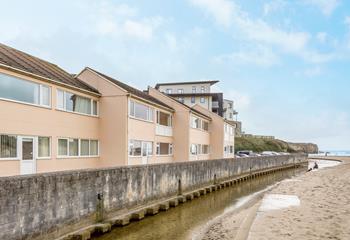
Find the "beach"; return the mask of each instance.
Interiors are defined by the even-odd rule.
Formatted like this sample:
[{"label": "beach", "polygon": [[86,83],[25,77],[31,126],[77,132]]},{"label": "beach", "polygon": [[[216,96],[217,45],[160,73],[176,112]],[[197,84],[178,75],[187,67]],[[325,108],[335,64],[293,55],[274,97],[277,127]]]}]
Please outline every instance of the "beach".
[{"label": "beach", "polygon": [[270,240],[274,239],[278,240],[283,239],[350,239],[350,157],[332,158],[344,161],[337,166],[324,168],[306,173],[291,179],[284,180],[267,191],[257,195],[240,208],[224,215],[218,219],[203,232],[202,239],[206,240],[213,239],[237,239],[262,240],[266,239]]}]

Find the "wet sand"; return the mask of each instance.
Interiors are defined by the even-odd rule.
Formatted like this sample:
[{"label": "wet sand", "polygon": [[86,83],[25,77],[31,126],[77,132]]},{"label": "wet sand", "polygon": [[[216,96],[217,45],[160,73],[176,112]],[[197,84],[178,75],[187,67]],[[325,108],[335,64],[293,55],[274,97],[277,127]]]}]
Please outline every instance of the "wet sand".
[{"label": "wet sand", "polygon": [[[266,239],[270,240],[291,239],[350,239],[350,157],[342,158],[343,164],[334,167],[321,169],[307,173],[292,179],[283,181],[276,185],[272,190],[257,196],[248,204],[237,211],[229,213],[223,216],[210,226],[206,230],[202,235],[204,240],[215,239],[237,239],[262,240]],[[290,197],[295,200],[299,199],[297,206],[292,206],[280,209],[270,210],[266,209],[266,202],[271,196]],[[282,203],[288,202],[285,198]]]}]

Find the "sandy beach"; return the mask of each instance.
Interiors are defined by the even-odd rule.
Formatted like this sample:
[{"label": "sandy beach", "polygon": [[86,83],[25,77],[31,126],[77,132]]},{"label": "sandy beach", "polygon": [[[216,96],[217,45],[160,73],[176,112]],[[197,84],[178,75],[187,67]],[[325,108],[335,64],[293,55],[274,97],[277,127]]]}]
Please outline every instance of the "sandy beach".
[{"label": "sandy beach", "polygon": [[303,174],[295,178],[283,181],[278,184],[270,190],[258,195],[252,199],[246,204],[240,208],[223,216],[205,230],[202,239],[244,239],[255,240],[274,239],[278,240],[283,239],[350,239],[350,157],[342,158],[343,163],[334,167],[324,168]]}]

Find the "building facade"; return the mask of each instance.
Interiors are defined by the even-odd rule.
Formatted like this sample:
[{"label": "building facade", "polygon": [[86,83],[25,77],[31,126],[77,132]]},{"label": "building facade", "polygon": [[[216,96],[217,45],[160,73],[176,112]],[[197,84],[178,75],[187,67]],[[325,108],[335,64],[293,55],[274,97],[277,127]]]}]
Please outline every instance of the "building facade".
[{"label": "building facade", "polygon": [[199,105],[223,117],[223,93],[211,93],[211,86],[219,82],[220,81],[214,81],[205,81],[189,82],[167,83],[160,83],[155,86],[156,89],[166,94],[175,98],[179,101],[191,107],[195,105]]},{"label": "building facade", "polygon": [[[191,107],[151,87],[146,93],[91,68],[85,68],[78,74],[73,76],[56,65],[4,45],[0,44],[0,176],[4,176],[79,169],[185,161],[207,160],[216,158],[233,157],[229,150],[234,148],[234,142],[231,138],[229,127],[223,118],[209,110],[213,103],[213,98],[206,98],[207,105],[198,103]],[[206,83],[204,91],[208,91],[212,83]]]}]

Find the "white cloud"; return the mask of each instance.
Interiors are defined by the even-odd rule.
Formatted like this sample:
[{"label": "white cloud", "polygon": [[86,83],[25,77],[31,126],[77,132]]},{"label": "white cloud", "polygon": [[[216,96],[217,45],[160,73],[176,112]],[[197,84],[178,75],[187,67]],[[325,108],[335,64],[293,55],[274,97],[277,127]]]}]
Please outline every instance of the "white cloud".
[{"label": "white cloud", "polygon": [[226,54],[222,55],[219,56],[214,59],[215,62],[223,63],[227,62],[232,63],[235,65],[240,65],[244,64],[251,65],[251,64],[264,67],[269,67],[273,65],[275,65],[279,63],[279,57],[269,48],[262,46],[256,46],[256,47],[237,51],[230,54]]},{"label": "white cloud", "polygon": [[318,66],[314,67],[313,67],[305,70],[304,73],[307,77],[313,77],[320,76],[322,73],[322,71],[320,67]]},{"label": "white cloud", "polygon": [[212,16],[216,21],[217,23],[226,27],[230,26],[231,22],[231,16],[235,6],[234,3],[227,0],[189,0],[193,5],[202,9],[208,14]]},{"label": "white cloud", "polygon": [[314,6],[318,8],[324,15],[329,16],[333,13],[340,3],[340,1],[338,0],[303,0],[306,4]]},{"label": "white cloud", "polygon": [[317,40],[321,43],[325,43],[328,35],[327,34],[326,32],[320,32],[319,33],[318,32],[316,36]]},{"label": "white cloud", "polygon": [[283,0],[275,0],[268,2],[263,5],[263,12],[265,16],[269,15],[274,12],[279,11],[285,8],[287,4],[287,2]]}]

